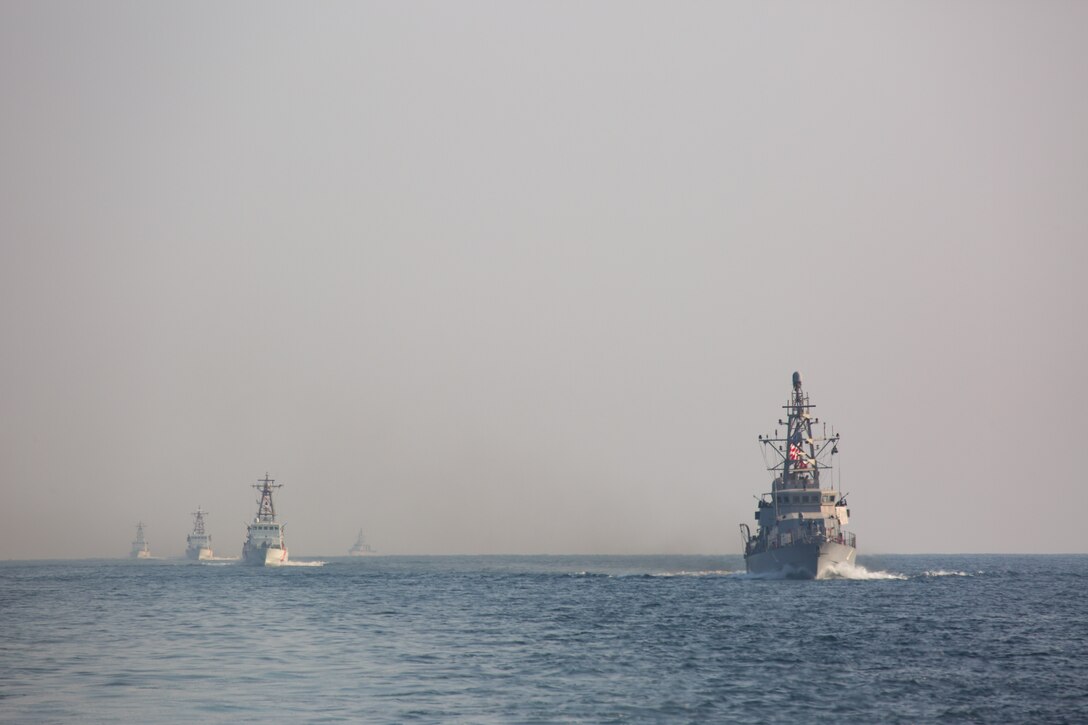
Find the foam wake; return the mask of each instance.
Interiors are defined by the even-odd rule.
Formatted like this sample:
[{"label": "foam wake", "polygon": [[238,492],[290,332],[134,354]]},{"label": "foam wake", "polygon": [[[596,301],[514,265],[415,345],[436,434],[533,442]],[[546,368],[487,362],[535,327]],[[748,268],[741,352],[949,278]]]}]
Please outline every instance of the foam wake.
[{"label": "foam wake", "polygon": [[779,569],[770,571],[754,573],[741,571],[734,572],[732,575],[742,579],[761,580],[784,580],[794,578],[798,578],[795,571],[788,569]]},{"label": "foam wake", "polygon": [[871,580],[904,580],[908,579],[907,575],[884,571],[871,571],[859,564],[842,562],[827,567],[825,579]]},{"label": "foam wake", "polygon": [[325,565],[326,561],[301,561],[289,560],[280,564],[280,566],[287,567],[320,567]]}]

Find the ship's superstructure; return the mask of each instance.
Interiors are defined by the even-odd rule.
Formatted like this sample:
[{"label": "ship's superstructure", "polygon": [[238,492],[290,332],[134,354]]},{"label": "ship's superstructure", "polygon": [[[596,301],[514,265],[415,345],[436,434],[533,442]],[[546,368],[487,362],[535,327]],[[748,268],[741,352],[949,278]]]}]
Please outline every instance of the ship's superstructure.
[{"label": "ship's superstructure", "polygon": [[259,490],[258,510],[253,522],[247,526],[247,535],[242,552],[242,563],[259,566],[277,566],[288,562],[288,552],[283,533],[284,525],[276,521],[272,495],[273,489],[282,487],[282,484],[277,484],[267,475],[252,486]]},{"label": "ship's superstructure", "polygon": [[786,426],[786,436],[758,436],[765,449],[773,452],[767,468],[773,475],[771,491],[760,496],[756,513],[757,529],[753,535],[747,524],[741,524],[746,566],[750,574],[779,572],[797,578],[821,578],[840,564],[852,564],[856,558],[856,542],[854,534],[844,531],[850,517],[846,499],[831,483],[831,457],[838,453],[839,434],[827,434],[826,423],[818,433],[813,428],[821,422],[810,414],[813,407],[802,388],[801,374],[796,371],[793,375],[793,391],[785,406],[787,421],[779,420],[779,425]]},{"label": "ship's superstructure", "polygon": [[145,538],[144,530],[144,526],[141,520],[137,525],[136,539],[132,543],[132,548],[130,554],[130,558],[139,559],[146,559],[151,557],[148,543]]},{"label": "ship's superstructure", "polygon": [[355,542],[348,552],[350,556],[367,556],[374,555],[375,553],[370,545],[365,542],[364,534],[361,528]]},{"label": "ship's superstructure", "polygon": [[193,513],[194,519],[193,531],[187,536],[186,558],[194,560],[203,560],[213,558],[210,535],[206,533],[204,517],[208,514],[198,506],[197,511]]}]

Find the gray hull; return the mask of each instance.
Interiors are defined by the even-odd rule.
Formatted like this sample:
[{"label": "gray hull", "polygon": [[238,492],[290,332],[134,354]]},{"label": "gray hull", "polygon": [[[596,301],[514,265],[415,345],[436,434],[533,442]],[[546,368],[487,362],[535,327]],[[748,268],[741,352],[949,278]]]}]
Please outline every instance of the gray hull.
[{"label": "gray hull", "polygon": [[247,544],[243,546],[242,557],[242,563],[254,566],[265,566],[269,567],[284,565],[288,560],[288,552],[286,548],[270,547],[252,547]]},{"label": "gray hull", "polygon": [[829,569],[841,564],[854,564],[856,557],[856,548],[835,542],[824,542],[820,543],[800,543],[771,549],[749,555],[745,558],[748,573],[767,574],[781,573],[790,578],[817,579],[825,577]]},{"label": "gray hull", "polygon": [[209,547],[199,547],[197,548],[188,548],[186,551],[186,557],[191,560],[205,560],[213,558],[213,550]]}]

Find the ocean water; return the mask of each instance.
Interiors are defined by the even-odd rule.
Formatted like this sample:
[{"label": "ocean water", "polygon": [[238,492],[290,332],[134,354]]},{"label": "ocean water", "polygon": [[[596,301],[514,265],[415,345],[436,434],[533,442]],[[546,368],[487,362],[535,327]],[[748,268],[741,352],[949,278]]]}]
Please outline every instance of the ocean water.
[{"label": "ocean water", "polygon": [[385,557],[342,559],[278,569],[254,569],[227,562],[136,561],[0,562],[0,722],[107,722],[642,723],[789,723],[835,721],[851,723],[1088,723],[1088,556],[929,556],[861,557],[860,566],[824,582],[749,577],[739,556],[621,557]]}]

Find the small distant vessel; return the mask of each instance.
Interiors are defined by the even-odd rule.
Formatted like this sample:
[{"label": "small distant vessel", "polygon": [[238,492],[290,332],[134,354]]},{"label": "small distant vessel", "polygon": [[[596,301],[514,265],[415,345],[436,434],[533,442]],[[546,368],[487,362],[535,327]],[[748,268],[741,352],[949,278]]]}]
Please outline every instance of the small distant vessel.
[{"label": "small distant vessel", "polygon": [[377,554],[375,553],[370,545],[365,542],[363,530],[360,529],[356,540],[352,547],[349,550],[348,554],[351,556],[369,556]]},{"label": "small distant vessel", "polygon": [[747,524],[740,524],[747,572],[752,573],[781,573],[793,578],[820,579],[837,565],[854,563],[856,559],[856,538],[844,530],[850,519],[846,498],[832,486],[822,487],[821,474],[831,474],[831,456],[838,453],[839,434],[827,435],[825,422],[822,435],[814,435],[813,426],[820,421],[809,414],[813,407],[803,390],[800,372],[793,372],[793,393],[784,407],[788,413],[787,421],[779,420],[779,425],[787,425],[786,437],[759,436],[759,440],[774,453],[774,463],[767,468],[774,476],[771,492],[760,495],[755,516],[758,526],[756,534],[752,534]]},{"label": "small distant vessel", "polygon": [[130,554],[130,558],[139,559],[146,559],[151,557],[151,555],[148,544],[145,538],[144,530],[144,526],[141,520],[137,526],[136,538],[132,543],[132,548]]},{"label": "small distant vessel", "polygon": [[187,537],[186,558],[194,560],[204,560],[213,558],[210,535],[206,533],[204,518],[207,513],[198,506],[198,510],[192,514],[194,518],[194,524],[192,532]]},{"label": "small distant vessel", "polygon": [[272,498],[272,490],[283,486],[276,483],[266,473],[265,477],[252,486],[260,491],[258,511],[253,522],[247,526],[247,535],[242,552],[242,563],[257,566],[278,566],[288,562],[288,552],[283,533],[284,525],[275,520],[275,511]]}]

